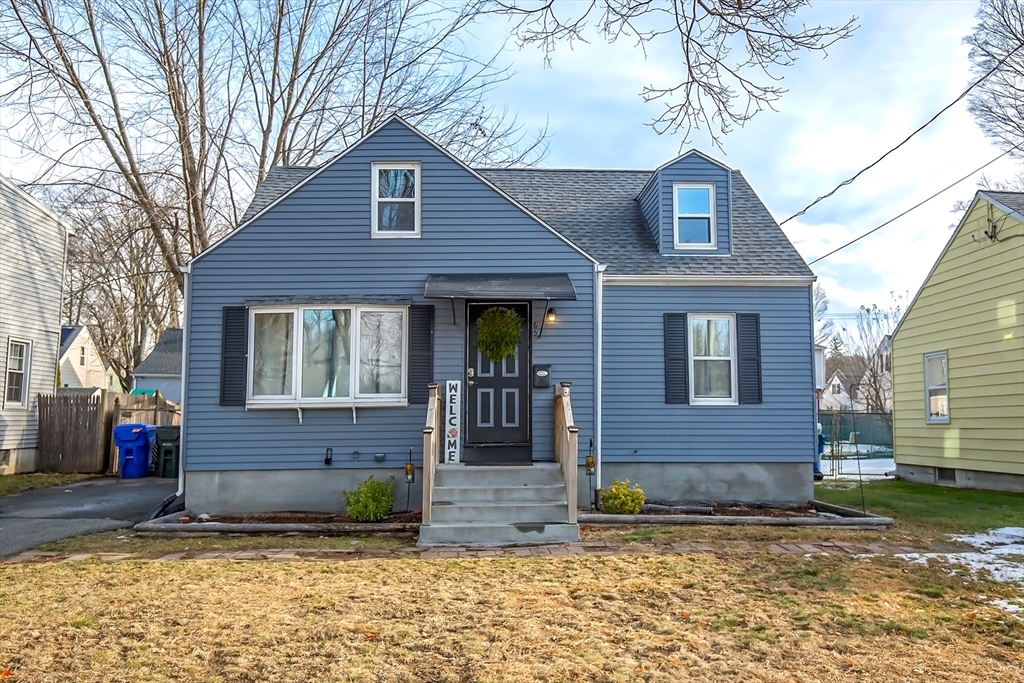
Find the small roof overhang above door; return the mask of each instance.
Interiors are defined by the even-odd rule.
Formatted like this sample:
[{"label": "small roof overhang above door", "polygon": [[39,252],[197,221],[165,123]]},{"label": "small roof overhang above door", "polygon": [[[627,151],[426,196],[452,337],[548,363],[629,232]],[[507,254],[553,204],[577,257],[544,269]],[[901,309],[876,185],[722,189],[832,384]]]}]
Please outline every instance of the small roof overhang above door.
[{"label": "small roof overhang above door", "polygon": [[574,285],[566,273],[546,273],[544,274],[474,274],[428,275],[424,293],[425,298],[437,298],[485,300],[577,300]]}]

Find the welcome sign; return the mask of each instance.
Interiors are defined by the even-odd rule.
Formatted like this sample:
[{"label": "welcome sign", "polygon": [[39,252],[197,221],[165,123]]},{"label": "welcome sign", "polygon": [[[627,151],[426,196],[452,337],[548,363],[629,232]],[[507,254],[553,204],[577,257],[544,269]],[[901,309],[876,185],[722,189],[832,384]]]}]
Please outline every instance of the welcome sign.
[{"label": "welcome sign", "polygon": [[445,385],[445,407],[444,442],[445,462],[452,463],[461,462],[461,440],[460,436],[461,426],[461,380],[446,380]]}]

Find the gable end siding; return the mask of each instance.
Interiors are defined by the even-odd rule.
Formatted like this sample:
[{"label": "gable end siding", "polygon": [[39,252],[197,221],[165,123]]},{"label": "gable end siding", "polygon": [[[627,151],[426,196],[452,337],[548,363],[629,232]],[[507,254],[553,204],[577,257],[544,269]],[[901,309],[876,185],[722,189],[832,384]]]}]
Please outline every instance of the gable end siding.
[{"label": "gable end siding", "polygon": [[[304,409],[300,425],[296,409],[244,410],[219,406],[222,308],[271,297],[321,297],[325,301],[356,297],[396,297],[415,305],[435,306],[433,344],[433,380],[462,379],[466,368],[464,301],[455,301],[454,322],[451,301],[423,299],[426,275],[448,273],[569,273],[578,300],[553,302],[559,322],[545,327],[542,338],[534,338],[534,362],[552,364],[552,381],[572,381],[574,415],[583,442],[593,434],[594,281],[593,262],[399,122],[384,127],[193,265],[188,330],[186,469],[192,471],[323,469],[325,447],[334,448],[334,468],[373,467],[373,458],[353,459],[352,452],[386,454],[385,466],[401,466],[412,447],[415,460],[420,460],[426,406],[413,402],[405,408]],[[420,160],[422,171],[422,238],[378,241],[370,237],[371,162],[389,160]],[[553,457],[553,392],[533,391],[533,435],[536,457]],[[538,322],[544,302],[534,302],[533,322]]]},{"label": "gable end siding", "polygon": [[[983,197],[967,215],[911,306],[894,337],[892,347],[895,460],[897,464],[953,468],[1024,476],[1024,378],[1024,239],[1015,238],[994,244],[982,234],[988,225],[990,205]],[[927,424],[925,418],[924,353],[947,351],[950,422],[946,424]],[[1000,225],[1001,235],[1024,234],[1024,223],[992,206],[992,216]]]}]

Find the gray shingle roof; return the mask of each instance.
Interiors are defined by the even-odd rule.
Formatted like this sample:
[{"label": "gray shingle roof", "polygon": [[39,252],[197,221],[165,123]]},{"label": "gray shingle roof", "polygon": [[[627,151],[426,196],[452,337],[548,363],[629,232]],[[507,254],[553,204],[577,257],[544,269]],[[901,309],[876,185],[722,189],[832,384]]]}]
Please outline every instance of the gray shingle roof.
[{"label": "gray shingle roof", "polygon": [[[731,256],[715,256],[698,254],[661,254],[635,199],[651,176],[652,171],[519,169],[482,169],[478,172],[596,259],[608,266],[606,273],[616,275],[772,276],[811,276],[811,271],[739,171],[732,171],[733,242]],[[275,167],[257,191],[241,222],[246,222],[316,170],[312,167]]]},{"label": "gray shingle roof", "polygon": [[1006,206],[1017,213],[1024,215],[1024,192],[1008,192],[983,190],[982,193],[994,200]]},{"label": "gray shingle roof", "polygon": [[163,333],[152,351],[135,369],[133,373],[134,376],[165,375],[180,375],[182,367],[182,328],[168,328]]},{"label": "gray shingle roof", "polygon": [[240,220],[240,225],[245,223],[315,171],[318,167],[296,166],[278,166],[271,169],[262,183],[257,189],[251,202]]},{"label": "gray shingle roof", "polygon": [[60,346],[58,358],[63,358],[70,349],[71,344],[75,338],[84,327],[80,325],[76,325],[74,326],[62,326],[60,340]]}]

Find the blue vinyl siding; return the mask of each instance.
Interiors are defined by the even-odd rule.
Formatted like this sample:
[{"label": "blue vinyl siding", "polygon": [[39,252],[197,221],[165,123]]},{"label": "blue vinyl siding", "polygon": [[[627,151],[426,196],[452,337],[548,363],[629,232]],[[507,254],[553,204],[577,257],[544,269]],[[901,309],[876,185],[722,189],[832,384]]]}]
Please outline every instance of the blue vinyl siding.
[{"label": "blue vinyl siding", "polygon": [[[714,183],[716,190],[715,204],[717,229],[717,248],[713,250],[702,250],[696,253],[704,255],[716,254],[723,255],[731,253],[731,238],[730,234],[731,216],[730,204],[731,182],[731,175],[728,170],[698,154],[690,154],[661,169],[656,178],[646,189],[643,197],[656,187],[660,198],[661,232],[660,249],[663,254],[695,253],[691,251],[674,249],[675,214],[672,189],[675,182]],[[645,208],[645,216],[650,222],[653,211],[650,216]]]},{"label": "blue vinyl siding", "polygon": [[[594,423],[594,267],[591,261],[398,121],[390,123],[194,264],[188,308],[188,328],[185,468],[190,471],[324,468],[324,449],[333,448],[333,468],[378,466],[371,455],[384,452],[391,467],[401,464],[412,447],[415,461],[420,462],[426,406],[371,408],[350,409],[304,409],[300,426],[296,409],[246,409],[219,406],[222,309],[260,297],[396,296],[435,306],[434,381],[465,378],[465,301],[456,301],[454,324],[451,301],[422,298],[428,273],[568,273],[577,291],[577,301],[554,301],[559,321],[545,326],[542,338],[533,340],[533,363],[551,363],[553,381],[572,381],[573,409],[582,444],[593,435]],[[370,239],[371,162],[389,160],[422,162],[422,237],[417,239]],[[534,389],[532,406],[534,458],[553,458],[553,389]],[[533,322],[539,322],[544,302],[534,302]]]},{"label": "blue vinyl siding", "polygon": [[[808,287],[753,288],[749,287],[645,287],[605,286],[604,295],[603,462],[699,462],[730,463],[813,462],[816,435],[810,297]],[[672,404],[664,403],[664,357],[663,314],[667,312],[736,313],[760,313],[763,404],[723,406]]]},{"label": "blue vinyl siding", "polygon": [[660,243],[660,237],[662,230],[662,221],[666,220],[662,211],[661,194],[661,187],[656,173],[644,188],[638,198],[639,205],[648,227],[655,239],[656,243]]}]

